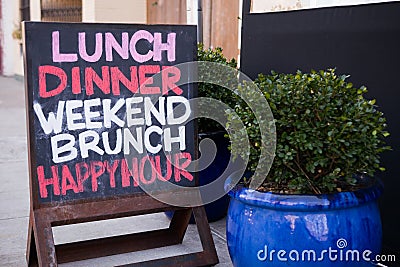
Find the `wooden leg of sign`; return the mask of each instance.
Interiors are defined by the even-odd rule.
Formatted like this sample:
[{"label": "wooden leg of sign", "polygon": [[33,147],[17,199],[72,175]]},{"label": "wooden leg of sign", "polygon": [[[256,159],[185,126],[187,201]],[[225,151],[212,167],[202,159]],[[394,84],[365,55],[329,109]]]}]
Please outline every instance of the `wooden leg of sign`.
[{"label": "wooden leg of sign", "polygon": [[38,265],[38,261],[36,249],[36,245],[34,236],[33,225],[33,216],[31,211],[30,216],[28,229],[28,233],[27,246],[26,255],[27,263],[29,267],[37,267]]},{"label": "wooden leg of sign", "polygon": [[184,210],[179,210],[175,211],[170,223],[169,230],[175,235],[176,239],[176,244],[182,243],[187,227],[188,227],[192,211],[191,209],[182,209]]},{"label": "wooden leg of sign", "polygon": [[202,244],[204,256],[204,258],[208,258],[212,265],[213,264],[217,264],[218,262],[218,258],[215,247],[208,221],[207,220],[207,216],[204,207],[202,206],[203,207],[199,207],[193,208],[193,212],[197,227],[200,238]]},{"label": "wooden leg of sign", "polygon": [[46,216],[35,214],[35,212],[31,212],[29,223],[29,229],[27,253],[27,259],[29,267],[38,266],[57,266],[57,261],[52,230],[50,222],[41,219]]}]

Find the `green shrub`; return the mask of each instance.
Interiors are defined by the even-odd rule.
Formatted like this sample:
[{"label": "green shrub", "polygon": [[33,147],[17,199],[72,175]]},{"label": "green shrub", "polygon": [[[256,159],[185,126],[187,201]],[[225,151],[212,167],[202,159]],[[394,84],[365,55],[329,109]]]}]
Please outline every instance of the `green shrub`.
[{"label": "green shrub", "polygon": [[[367,91],[366,87],[355,88],[352,83],[345,81],[348,76],[335,74],[335,70],[330,69],[325,71],[305,73],[298,71],[294,74],[278,74],[274,72],[269,75],[260,74],[255,81],[267,100],[274,116],[277,138],[275,158],[269,173],[259,190],[289,193],[324,193],[353,190],[358,186],[355,174],[366,174],[372,176],[378,170],[384,170],[380,165],[380,154],[390,148],[385,145],[384,138],[390,134],[386,130],[386,121],[382,112],[378,111],[374,100],[368,100],[363,96]],[[257,166],[261,143],[258,127],[246,127],[251,145],[248,169],[254,171]],[[247,106],[237,103],[235,110],[245,125],[254,125],[256,119]],[[237,90],[247,90],[247,86],[242,86]]]},{"label": "green shrub", "polygon": [[[236,101],[237,97],[233,92],[228,89],[214,84],[206,83],[198,83],[198,96],[201,97],[213,98],[214,99],[219,100],[228,105],[232,108],[236,105]],[[203,44],[199,44],[198,47],[197,61],[205,61],[217,63],[225,65],[232,68],[236,69],[237,63],[235,59],[228,60],[223,54],[222,48],[218,47],[213,49],[211,48],[205,49]],[[210,119],[200,118],[198,122],[199,132],[211,132],[224,130],[224,127],[218,123]]]}]

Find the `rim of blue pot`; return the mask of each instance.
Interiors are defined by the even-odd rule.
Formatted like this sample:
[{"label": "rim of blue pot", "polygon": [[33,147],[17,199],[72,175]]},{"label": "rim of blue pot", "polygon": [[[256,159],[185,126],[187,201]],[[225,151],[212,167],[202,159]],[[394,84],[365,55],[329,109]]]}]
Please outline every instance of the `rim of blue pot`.
[{"label": "rim of blue pot", "polygon": [[380,178],[376,177],[371,178],[367,177],[362,177],[362,179],[367,179],[372,184],[365,188],[359,189],[355,191],[341,192],[326,194],[286,194],[267,192],[262,192],[246,187],[240,183],[227,193],[232,198],[247,204],[271,209],[286,210],[305,210],[309,211],[314,210],[327,210],[349,208],[361,205],[378,199],[383,192],[383,184]]}]

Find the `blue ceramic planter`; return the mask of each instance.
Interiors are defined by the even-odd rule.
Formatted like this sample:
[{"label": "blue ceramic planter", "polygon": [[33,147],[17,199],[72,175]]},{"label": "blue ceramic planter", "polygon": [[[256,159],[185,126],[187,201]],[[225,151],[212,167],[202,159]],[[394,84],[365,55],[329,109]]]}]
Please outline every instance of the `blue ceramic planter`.
[{"label": "blue ceramic planter", "polygon": [[[200,186],[208,184],[212,182],[223,174],[228,165],[231,155],[228,149],[229,144],[229,140],[224,137],[224,132],[215,132],[213,133],[203,133],[199,134],[199,139],[200,141],[205,138],[210,138],[216,145],[217,152],[215,158],[211,164],[205,169],[199,172],[199,184]],[[205,205],[205,209],[209,223],[210,222],[216,221],[226,216],[229,203],[229,195],[224,195],[224,196],[215,201]],[[194,219],[191,217],[191,223],[194,223]]]},{"label": "blue ceramic planter", "polygon": [[[202,139],[209,138],[215,143],[216,147],[216,154],[214,159],[210,165],[206,169],[199,171],[199,184],[200,186],[208,184],[212,182],[223,174],[228,165],[230,158],[230,152],[228,148],[229,144],[229,140],[224,137],[224,132],[219,132],[203,133],[199,134],[199,138],[200,142]],[[225,195],[220,198],[212,202],[205,205],[205,209],[208,221],[213,222],[221,219],[226,216],[230,198],[228,195]],[[172,218],[173,212],[166,212],[166,215],[170,218]],[[195,223],[193,215],[190,220],[190,223]]]},{"label": "blue ceramic planter", "polygon": [[376,199],[382,194],[382,185],[380,181],[376,181],[372,187],[356,191],[322,195],[289,195],[269,193],[263,193],[240,186],[229,192],[231,199],[227,217],[227,241],[230,255],[234,265],[238,267],[251,266],[319,266],[323,267],[336,266],[344,266],[353,267],[372,266],[371,262],[363,260],[373,260],[380,251],[382,234],[380,215]]}]

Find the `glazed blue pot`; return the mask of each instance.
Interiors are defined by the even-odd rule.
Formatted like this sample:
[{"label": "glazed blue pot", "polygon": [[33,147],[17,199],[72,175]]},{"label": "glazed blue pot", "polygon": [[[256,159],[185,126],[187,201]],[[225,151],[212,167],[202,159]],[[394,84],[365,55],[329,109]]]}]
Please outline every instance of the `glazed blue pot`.
[{"label": "glazed blue pot", "polygon": [[[214,132],[210,133],[199,133],[199,141],[206,138],[210,138],[215,144],[217,149],[215,158],[211,164],[206,168],[199,172],[199,184],[200,186],[208,184],[212,182],[223,174],[228,165],[231,155],[228,147],[230,143],[228,139],[224,136],[225,132]],[[228,208],[230,199],[228,195],[225,195],[220,198],[212,202],[205,205],[205,209],[208,220],[210,222],[216,221],[225,217],[227,213]],[[195,222],[193,216],[189,222],[194,223]]]},{"label": "glazed blue pot", "polygon": [[230,256],[235,267],[253,266],[319,266],[323,267],[336,266],[346,266],[351,267],[374,266],[367,260],[374,260],[376,255],[380,253],[382,236],[381,221],[377,201],[382,192],[383,186],[379,180],[375,180],[373,186],[356,191],[322,195],[290,195],[270,193],[264,193],[238,186],[229,192],[231,199],[227,217],[227,242]]},{"label": "glazed blue pot", "polygon": [[[208,138],[212,140],[216,146],[216,154],[214,159],[208,167],[200,171],[198,175],[199,179],[199,184],[200,186],[208,184],[212,182],[223,174],[228,165],[231,155],[228,147],[230,143],[228,139],[224,137],[224,131],[219,132],[201,133],[199,135],[199,142],[203,139]],[[221,219],[225,217],[227,213],[228,208],[230,199],[228,195],[225,195],[220,198],[212,202],[205,205],[205,209],[208,221],[213,222]],[[172,218],[173,212],[169,211],[165,213],[167,217]],[[191,225],[195,223],[194,217],[192,215],[190,221]]]}]

